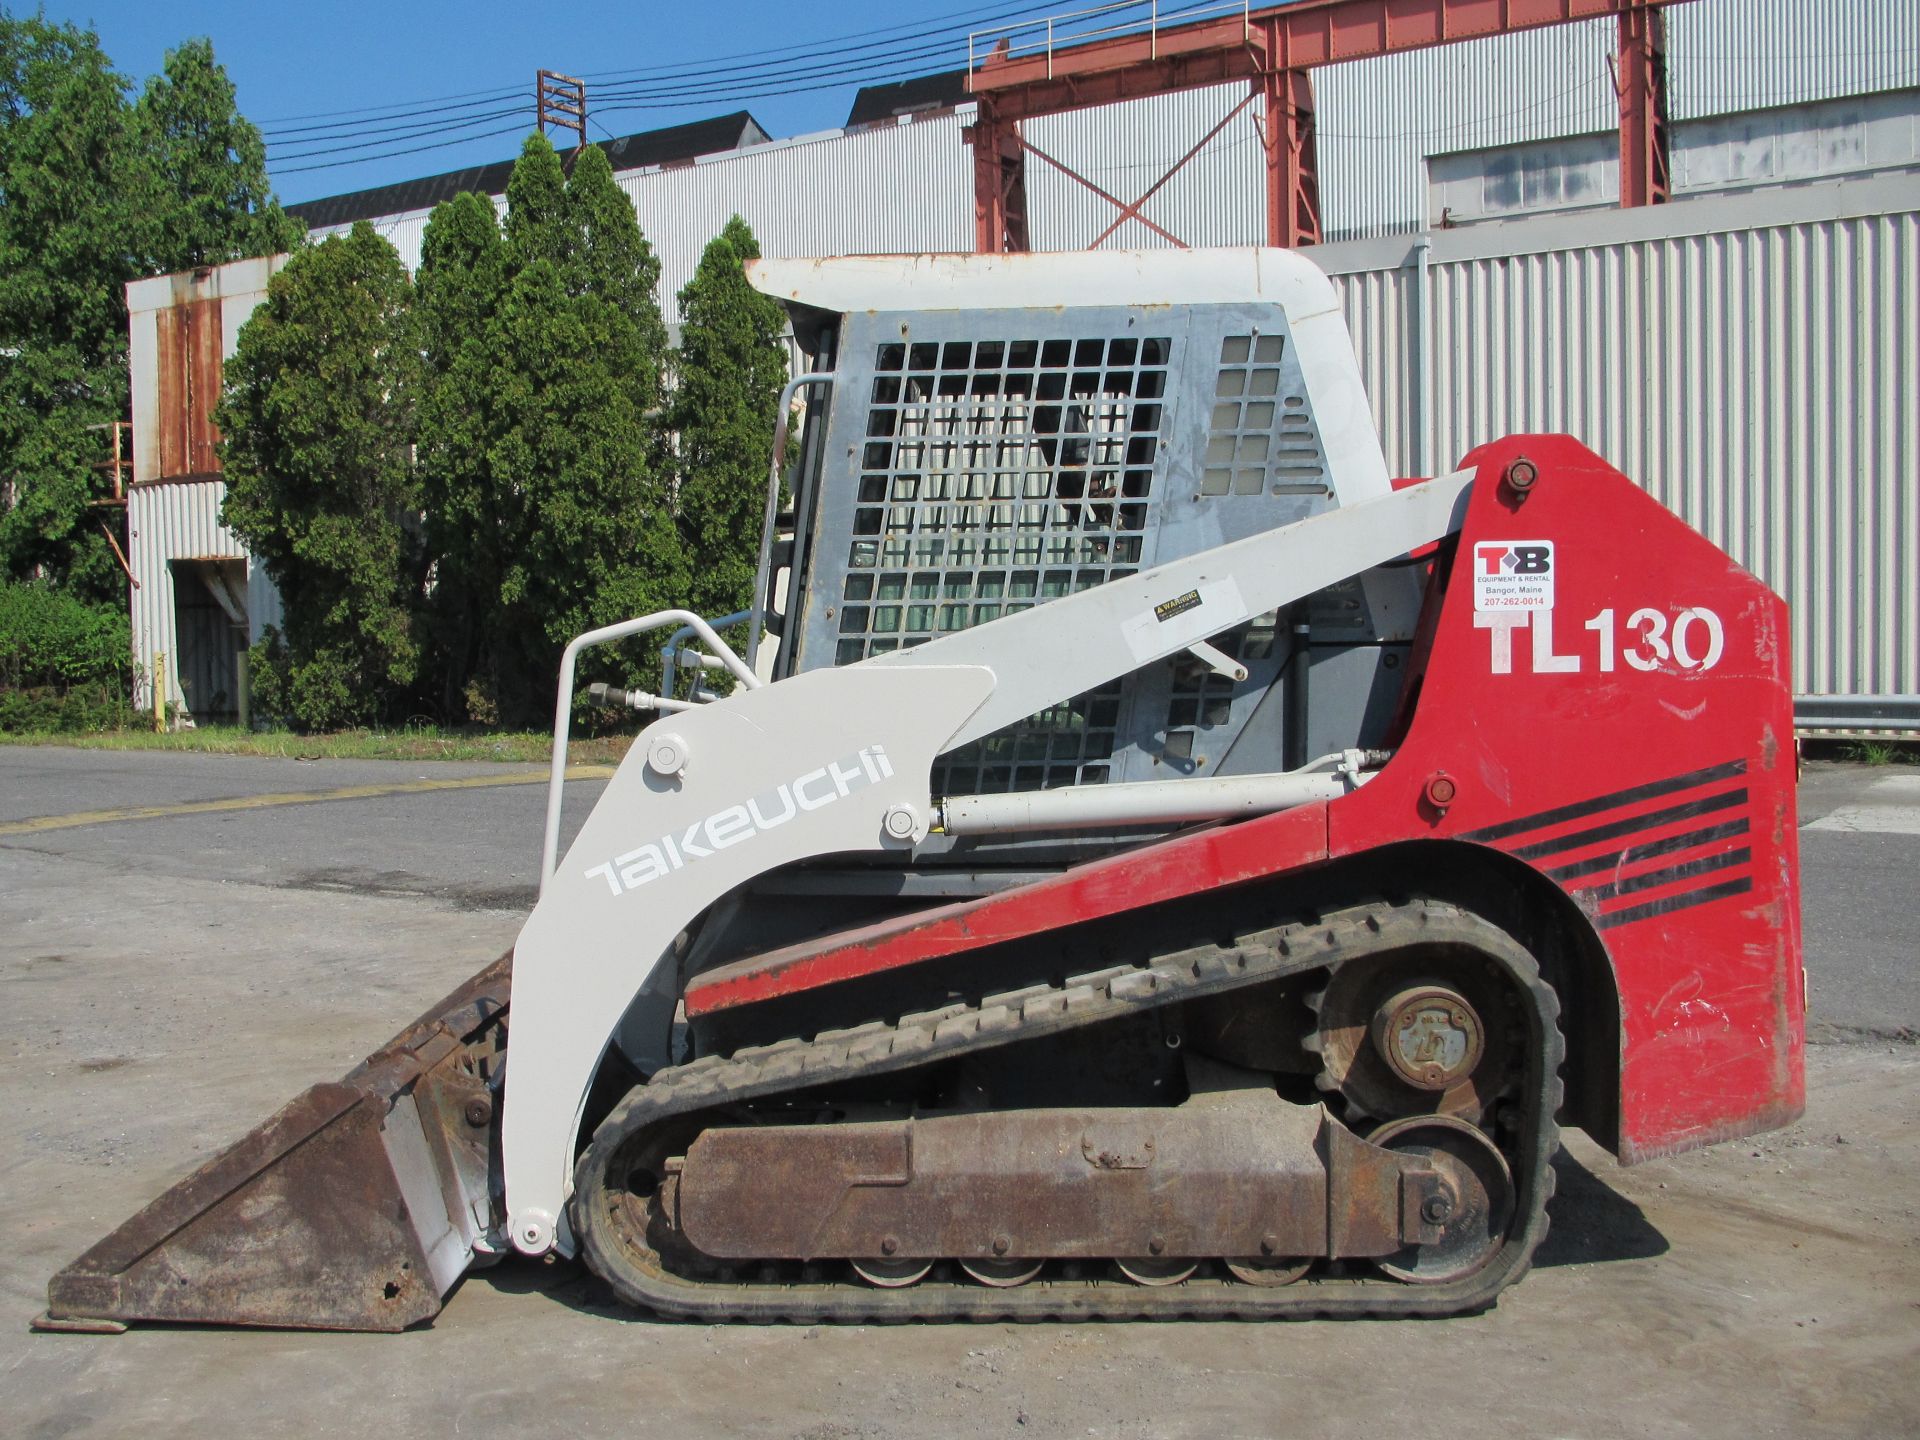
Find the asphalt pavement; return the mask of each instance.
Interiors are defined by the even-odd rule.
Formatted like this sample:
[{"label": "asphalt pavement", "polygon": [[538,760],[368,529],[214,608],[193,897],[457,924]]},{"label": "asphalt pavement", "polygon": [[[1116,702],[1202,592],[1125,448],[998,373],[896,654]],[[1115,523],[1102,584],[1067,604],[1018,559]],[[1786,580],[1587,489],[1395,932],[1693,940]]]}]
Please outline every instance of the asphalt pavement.
[{"label": "asphalt pavement", "polygon": [[[526,911],[536,899],[547,774],[545,766],[472,763],[284,759],[154,751],[101,751],[44,747],[0,747],[0,849],[61,857],[81,864],[237,884],[448,900],[470,909]],[[604,777],[568,782],[562,839],[576,831],[604,788]],[[121,820],[112,817],[143,808],[159,813]]]},{"label": "asphalt pavement", "polygon": [[1810,992],[1810,1034],[1815,1041],[1856,1037],[1920,1038],[1920,924],[1916,924],[1916,888],[1920,886],[1920,767],[1820,765],[1807,768],[1800,790],[1803,931]]},{"label": "asphalt pavement", "polygon": [[[323,892],[436,899],[477,911],[526,911],[536,898],[545,773],[540,767],[432,762],[308,761],[192,754],[0,747],[0,848],[167,876]],[[1817,764],[1807,767],[1800,790],[1804,933],[1815,1040],[1920,1035],[1920,993],[1913,902],[1920,871],[1920,767]],[[603,778],[569,782],[563,833],[570,836],[598,800]],[[142,807],[162,811],[154,817],[33,829],[32,824]],[[359,792],[338,800],[294,800],[335,791]],[[234,809],[182,808],[231,801]]]}]

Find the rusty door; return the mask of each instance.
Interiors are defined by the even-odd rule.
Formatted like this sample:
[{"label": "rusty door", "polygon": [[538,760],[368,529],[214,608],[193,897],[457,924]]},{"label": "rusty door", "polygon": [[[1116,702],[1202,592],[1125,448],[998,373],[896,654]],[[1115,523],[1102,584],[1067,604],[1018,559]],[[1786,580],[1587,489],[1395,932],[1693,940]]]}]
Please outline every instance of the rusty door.
[{"label": "rusty door", "polygon": [[218,474],[217,433],[210,414],[220,395],[222,379],[222,349],[220,301],[211,298],[179,304],[160,312],[157,318],[159,390],[158,404],[159,456],[158,479]]}]

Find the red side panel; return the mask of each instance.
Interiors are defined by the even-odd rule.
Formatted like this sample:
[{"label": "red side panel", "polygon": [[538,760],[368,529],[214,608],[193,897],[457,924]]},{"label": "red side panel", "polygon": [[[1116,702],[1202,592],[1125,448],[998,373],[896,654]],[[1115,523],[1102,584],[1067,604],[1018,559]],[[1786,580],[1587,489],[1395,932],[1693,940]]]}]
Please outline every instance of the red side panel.
[{"label": "red side panel", "polygon": [[[1329,807],[1330,852],[1338,857],[1424,833],[1494,846],[1530,864],[1569,892],[1594,924],[1613,962],[1622,1003],[1622,1159],[1630,1161],[1779,1125],[1804,1109],[1803,1012],[1795,806],[1795,771],[1785,603],[1603,461],[1565,436],[1504,439],[1467,458],[1479,471],[1412,724],[1392,763],[1365,789]],[[1523,500],[1501,480],[1510,462],[1524,455],[1541,476]],[[1444,812],[1427,798],[1452,786]]]},{"label": "red side panel", "polygon": [[[1423,629],[1424,666],[1411,722],[1392,762],[1358,793],[1328,804],[1186,834],[1033,885],[748,960],[696,978],[685,999],[691,1018],[1414,839],[1446,839],[1494,847],[1535,868],[1574,898],[1612,959],[1622,1010],[1621,1158],[1631,1161],[1785,1123],[1804,1108],[1802,1000],[1791,705],[1784,603],[1605,463],[1566,436],[1508,438],[1468,457],[1479,471],[1438,614]],[[1502,478],[1522,455],[1540,475],[1522,499]]]},{"label": "red side panel", "polygon": [[703,973],[690,984],[683,998],[689,1019],[1083,922],[1095,915],[1119,914],[1324,860],[1327,853],[1326,805],[1321,802],[1241,825],[1210,828],[1089,863],[1032,885],[871,925],[817,942],[784,948]]}]

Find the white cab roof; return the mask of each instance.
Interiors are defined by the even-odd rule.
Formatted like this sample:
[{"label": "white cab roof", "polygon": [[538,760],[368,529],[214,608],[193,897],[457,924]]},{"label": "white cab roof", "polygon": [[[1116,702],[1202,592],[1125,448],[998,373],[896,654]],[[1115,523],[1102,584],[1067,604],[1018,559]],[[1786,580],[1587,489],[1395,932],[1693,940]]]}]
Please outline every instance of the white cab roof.
[{"label": "white cab roof", "polygon": [[1069,252],[996,255],[932,254],[748,261],[750,283],[769,296],[834,313],[1261,302],[1281,305],[1293,321],[1339,309],[1337,296],[1323,272],[1303,255],[1287,249],[1249,248]]}]

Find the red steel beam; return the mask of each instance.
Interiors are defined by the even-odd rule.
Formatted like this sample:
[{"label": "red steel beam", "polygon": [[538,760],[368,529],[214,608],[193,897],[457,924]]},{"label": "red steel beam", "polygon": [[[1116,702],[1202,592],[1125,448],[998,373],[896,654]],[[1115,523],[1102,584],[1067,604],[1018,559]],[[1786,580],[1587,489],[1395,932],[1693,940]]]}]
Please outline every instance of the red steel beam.
[{"label": "red steel beam", "polygon": [[1662,6],[1679,0],[1302,0],[1282,8],[1212,19],[1058,49],[1049,54],[1010,56],[994,53],[969,75],[969,92],[1004,121],[1062,112],[1282,70],[1322,66]]},{"label": "red steel beam", "polygon": [[974,124],[965,134],[974,149],[976,251],[980,253],[1025,252],[1029,247],[1026,208],[1024,148],[1015,122],[1000,120],[983,107]]},{"label": "red steel beam", "polygon": [[1310,73],[1303,68],[1269,72],[1261,77],[1260,86],[1266,102],[1265,115],[1266,244],[1293,249],[1321,242],[1322,234],[1314,123],[1314,102]]},{"label": "red steel beam", "polygon": [[1670,196],[1664,17],[1659,10],[1635,9],[1620,13],[1616,84],[1620,119],[1620,203],[1624,207],[1664,204]]},{"label": "red steel beam", "polygon": [[1621,204],[1660,204],[1668,195],[1663,6],[1684,0],[1299,0],[1283,8],[1216,18],[1029,55],[1010,56],[1005,40],[968,78],[980,114],[969,135],[975,151],[976,249],[992,253],[1027,249],[1024,154],[1016,128],[1020,120],[1244,79],[1252,82],[1265,101],[1267,243],[1292,247],[1317,243],[1322,236],[1309,68],[1584,20],[1615,16],[1619,25],[1618,76],[1621,123]]}]

